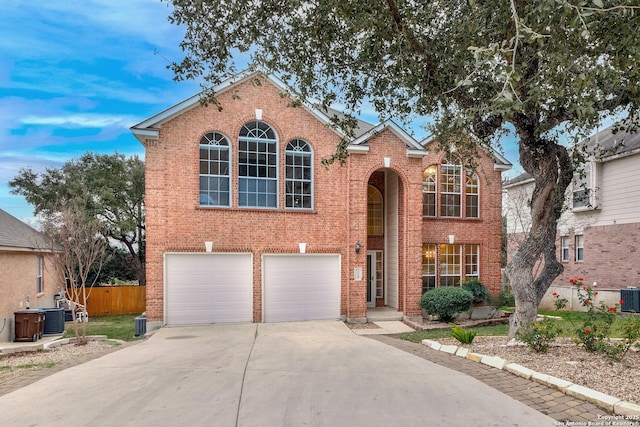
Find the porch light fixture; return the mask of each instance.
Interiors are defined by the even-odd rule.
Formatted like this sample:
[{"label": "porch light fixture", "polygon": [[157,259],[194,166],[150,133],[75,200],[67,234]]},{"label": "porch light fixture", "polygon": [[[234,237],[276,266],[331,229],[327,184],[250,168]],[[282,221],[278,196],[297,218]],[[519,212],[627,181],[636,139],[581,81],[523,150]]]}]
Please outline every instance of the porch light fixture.
[{"label": "porch light fixture", "polygon": [[361,244],[358,240],[355,245],[355,253],[358,254],[360,253],[361,248]]}]

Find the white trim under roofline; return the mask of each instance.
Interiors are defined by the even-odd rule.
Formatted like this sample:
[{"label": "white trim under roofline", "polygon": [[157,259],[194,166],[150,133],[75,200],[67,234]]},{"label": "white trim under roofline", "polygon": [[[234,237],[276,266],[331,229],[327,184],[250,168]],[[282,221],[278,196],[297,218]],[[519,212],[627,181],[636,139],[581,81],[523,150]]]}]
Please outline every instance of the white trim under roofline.
[{"label": "white trim under roofline", "polygon": [[427,154],[423,146],[419,143],[409,134],[392,120],[388,119],[380,123],[351,142],[347,148],[347,151],[355,153],[365,153],[369,151],[369,147],[364,144],[377,134],[388,128],[400,138],[407,146],[407,157],[421,157]]}]

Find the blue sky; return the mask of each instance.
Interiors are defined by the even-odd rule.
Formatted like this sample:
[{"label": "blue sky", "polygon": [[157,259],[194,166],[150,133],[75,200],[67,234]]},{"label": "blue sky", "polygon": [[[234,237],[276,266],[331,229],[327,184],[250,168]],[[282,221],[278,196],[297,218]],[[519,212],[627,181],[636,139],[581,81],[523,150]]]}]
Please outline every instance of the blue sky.
[{"label": "blue sky", "polygon": [[[33,209],[19,196],[11,195],[7,183],[23,168],[29,167],[38,173],[50,167],[56,168],[88,151],[110,154],[116,152],[144,157],[144,150],[130,132],[129,127],[191,96],[201,90],[196,82],[173,82],[173,73],[166,68],[170,61],[181,61],[182,55],[179,46],[184,31],[167,21],[171,6],[159,0],[86,0],[75,2],[64,0],[14,0],[3,3],[0,19],[0,208],[21,219],[29,221],[33,216]],[[512,144],[505,144],[507,158],[515,163],[518,154]],[[363,119],[376,122],[376,115],[365,115]]]}]

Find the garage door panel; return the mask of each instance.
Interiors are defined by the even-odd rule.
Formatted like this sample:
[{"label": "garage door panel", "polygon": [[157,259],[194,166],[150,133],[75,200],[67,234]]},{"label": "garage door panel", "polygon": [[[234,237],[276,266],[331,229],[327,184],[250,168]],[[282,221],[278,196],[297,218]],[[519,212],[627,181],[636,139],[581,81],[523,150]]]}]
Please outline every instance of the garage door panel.
[{"label": "garage door panel", "polygon": [[165,260],[167,325],[242,322],[252,321],[252,284],[253,278],[251,254],[222,254],[208,253],[206,254],[167,254]]},{"label": "garage door panel", "polygon": [[340,255],[309,254],[295,255],[267,255],[263,257],[264,310],[264,321],[269,322],[306,320],[335,319],[339,318],[340,306],[340,290],[341,286],[340,275]]}]

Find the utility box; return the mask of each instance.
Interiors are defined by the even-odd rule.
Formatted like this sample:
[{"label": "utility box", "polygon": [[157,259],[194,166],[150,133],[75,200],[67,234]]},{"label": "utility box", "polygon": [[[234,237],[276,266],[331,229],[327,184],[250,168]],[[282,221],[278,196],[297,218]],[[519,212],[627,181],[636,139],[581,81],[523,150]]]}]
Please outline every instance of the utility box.
[{"label": "utility box", "polygon": [[621,289],[620,293],[620,297],[623,302],[621,305],[621,312],[633,312],[640,313],[640,289],[631,288],[629,289]]},{"label": "utility box", "polygon": [[135,331],[134,336],[137,337],[145,334],[146,332],[146,313],[144,313],[140,316],[135,317]]},{"label": "utility box", "polygon": [[43,327],[45,314],[39,310],[33,309],[27,309],[14,312],[14,320],[15,328],[14,341],[31,341],[35,342],[41,336],[40,332]]},{"label": "utility box", "polygon": [[65,308],[45,308],[44,334],[60,334],[64,332],[65,328]]}]

